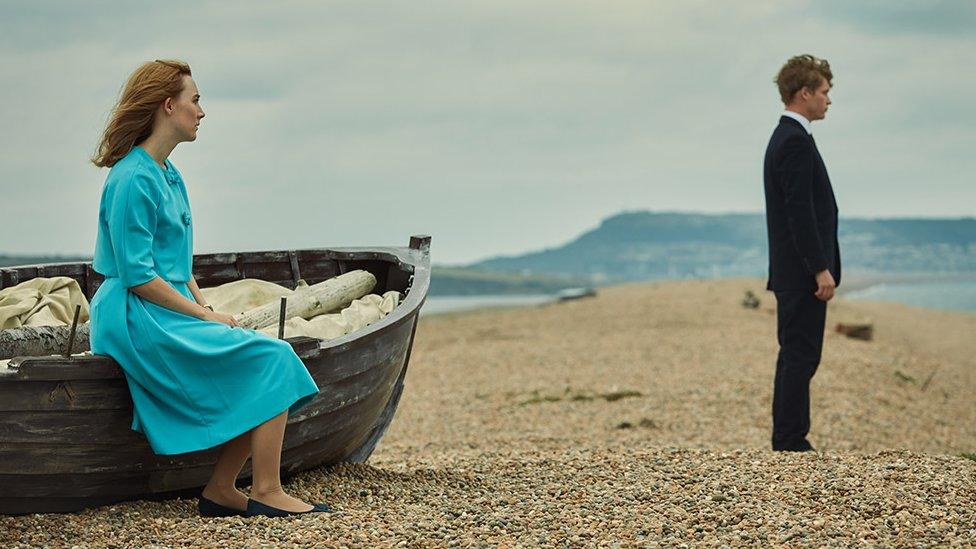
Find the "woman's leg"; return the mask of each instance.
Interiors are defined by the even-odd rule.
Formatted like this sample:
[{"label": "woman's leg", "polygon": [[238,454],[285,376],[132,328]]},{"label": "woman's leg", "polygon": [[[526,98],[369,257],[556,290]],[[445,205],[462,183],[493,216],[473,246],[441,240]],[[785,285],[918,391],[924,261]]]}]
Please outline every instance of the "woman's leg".
[{"label": "woman's leg", "polygon": [[253,478],[251,493],[251,498],[267,505],[292,512],[299,512],[311,510],[312,506],[285,493],[282,488],[279,474],[283,437],[287,419],[287,411],[282,413],[253,429],[251,439],[252,468]]},{"label": "woman's leg", "polygon": [[203,491],[203,496],[222,505],[242,510],[246,509],[247,496],[237,490],[235,483],[239,474],[251,452],[251,430],[227,442],[221,446],[211,478]]}]

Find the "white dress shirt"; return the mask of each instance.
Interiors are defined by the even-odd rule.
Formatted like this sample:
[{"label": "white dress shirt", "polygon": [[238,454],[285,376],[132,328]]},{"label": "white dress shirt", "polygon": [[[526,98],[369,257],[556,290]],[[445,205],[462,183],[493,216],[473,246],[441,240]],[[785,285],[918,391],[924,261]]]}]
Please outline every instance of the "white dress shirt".
[{"label": "white dress shirt", "polygon": [[810,136],[812,134],[811,122],[807,118],[800,114],[793,111],[787,110],[783,112],[783,116],[786,116],[798,121]]}]

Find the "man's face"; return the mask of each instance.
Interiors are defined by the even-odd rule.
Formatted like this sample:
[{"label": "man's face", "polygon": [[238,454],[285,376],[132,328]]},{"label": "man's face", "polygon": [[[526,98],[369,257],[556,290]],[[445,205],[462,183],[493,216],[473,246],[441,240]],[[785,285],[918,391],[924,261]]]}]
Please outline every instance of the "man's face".
[{"label": "man's face", "polygon": [[806,108],[809,120],[821,120],[825,118],[828,108],[831,103],[829,96],[831,85],[825,78],[811,95],[810,90],[802,90],[806,96]]}]

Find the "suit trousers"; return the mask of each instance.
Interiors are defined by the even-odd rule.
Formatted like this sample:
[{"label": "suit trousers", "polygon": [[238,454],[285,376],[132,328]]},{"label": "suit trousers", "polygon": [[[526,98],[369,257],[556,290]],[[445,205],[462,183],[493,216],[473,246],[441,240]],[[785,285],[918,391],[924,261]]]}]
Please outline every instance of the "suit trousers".
[{"label": "suit trousers", "polygon": [[812,291],[775,291],[777,302],[777,329],[780,348],[776,365],[773,402],[773,421],[772,450],[803,450],[811,447],[806,437],[810,429],[810,405],[809,386],[821,360],[826,316],[826,302],[817,298]]}]

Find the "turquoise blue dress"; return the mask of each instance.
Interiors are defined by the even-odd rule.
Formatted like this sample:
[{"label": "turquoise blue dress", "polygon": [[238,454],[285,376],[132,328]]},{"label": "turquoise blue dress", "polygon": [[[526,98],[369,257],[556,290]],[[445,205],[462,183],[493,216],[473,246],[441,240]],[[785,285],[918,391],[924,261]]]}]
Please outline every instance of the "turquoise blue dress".
[{"label": "turquoise blue dress", "polygon": [[164,171],[143,148],[136,146],[111,168],[103,188],[93,268],[106,278],[91,301],[91,349],[94,354],[110,356],[119,363],[127,379],[134,406],[132,429],[144,433],[156,454],[177,454],[210,448],[223,443],[288,410],[290,416],[307,403],[319,392],[316,384],[289,344],[253,330],[202,320],[159,306],[128,290],[159,277],[192,302],[193,298],[187,284],[192,274],[192,219],[183,179],[168,159]]}]

